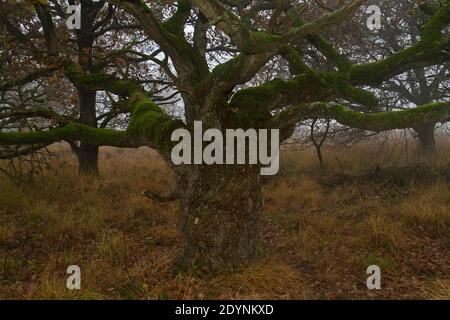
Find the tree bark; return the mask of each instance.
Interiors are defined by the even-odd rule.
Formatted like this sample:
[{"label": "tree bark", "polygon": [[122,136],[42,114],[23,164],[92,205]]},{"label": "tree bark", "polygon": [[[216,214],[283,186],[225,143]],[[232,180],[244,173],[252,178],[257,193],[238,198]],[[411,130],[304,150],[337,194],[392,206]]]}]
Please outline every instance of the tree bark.
[{"label": "tree bark", "polygon": [[[95,40],[94,31],[94,23],[101,6],[92,2],[84,2],[81,7],[81,29],[77,31],[78,43],[78,62],[81,67],[90,73],[95,73],[95,69],[93,66],[93,45]],[[79,171],[80,175],[95,176],[99,176],[98,160],[99,146],[90,144],[88,141],[81,140],[77,153],[79,164]],[[79,107],[79,123],[95,128],[98,128],[96,108],[96,91],[78,87]]]},{"label": "tree bark", "polygon": [[228,268],[233,268],[251,261],[256,256],[256,244],[259,238],[262,203],[261,181],[259,168],[255,166],[224,166],[201,166],[193,167],[186,180],[181,221],[181,226],[183,238],[183,256],[182,263],[185,268],[196,267],[204,267],[210,270]]},{"label": "tree bark", "polygon": [[[99,176],[98,160],[99,148],[97,145],[92,145],[87,141],[80,140],[80,145],[77,151],[77,155],[79,163],[79,171],[80,175]],[[80,123],[97,129],[96,112],[96,91],[87,91],[78,89],[80,115],[79,119]]]},{"label": "tree bark", "polygon": [[424,125],[419,127],[413,128],[417,135],[419,146],[420,153],[427,158],[432,158],[435,156],[437,148],[436,149],[435,130],[435,124]]}]

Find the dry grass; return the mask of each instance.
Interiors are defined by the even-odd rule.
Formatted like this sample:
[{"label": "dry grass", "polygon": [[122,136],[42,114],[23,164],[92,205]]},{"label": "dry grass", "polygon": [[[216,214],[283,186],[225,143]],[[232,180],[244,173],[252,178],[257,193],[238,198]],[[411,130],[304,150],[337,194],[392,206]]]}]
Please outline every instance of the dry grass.
[{"label": "dry grass", "polygon": [[[173,186],[173,177],[154,152],[146,149],[132,150],[103,149],[101,159],[102,180],[95,182],[78,180],[74,158],[67,154],[54,163],[54,170],[45,181],[18,187],[5,178],[0,178],[0,299],[283,299],[386,298],[390,299],[409,298],[450,299],[450,187],[445,175],[431,175],[421,166],[406,170],[383,169],[374,176],[376,166],[411,166],[411,160],[401,159],[397,162],[387,159],[386,154],[366,147],[327,154],[328,172],[318,172],[312,152],[284,152],[282,162],[282,171],[265,185],[264,235],[259,260],[237,272],[203,277],[177,271],[175,264],[180,251],[180,239],[177,229],[178,204],[157,204],[140,195],[144,189],[162,192]],[[374,292],[365,288],[366,268],[373,263],[379,265],[383,270],[382,290]],[[82,271],[82,291],[65,290],[67,265],[78,264]],[[447,153],[440,158],[449,158]]]}]

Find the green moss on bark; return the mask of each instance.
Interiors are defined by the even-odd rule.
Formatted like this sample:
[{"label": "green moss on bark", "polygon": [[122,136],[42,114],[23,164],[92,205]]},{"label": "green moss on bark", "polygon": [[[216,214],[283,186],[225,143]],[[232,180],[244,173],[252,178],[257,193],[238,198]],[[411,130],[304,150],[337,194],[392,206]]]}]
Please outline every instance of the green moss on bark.
[{"label": "green moss on bark", "polygon": [[80,140],[82,139],[88,141],[93,145],[116,146],[123,146],[128,145],[126,133],[120,131],[105,129],[98,129],[76,123],[71,123],[64,127],[46,131],[28,132],[0,132],[0,145],[21,145],[44,144],[49,144],[60,141],[69,141]]},{"label": "green moss on bark", "polygon": [[174,120],[163,112],[160,107],[148,99],[142,98],[136,103],[129,126],[127,130],[128,133],[133,140],[139,141],[143,144],[148,144],[163,148],[166,148],[172,145],[171,136],[174,130],[183,126],[183,123],[179,120]]},{"label": "green moss on bark", "polygon": [[431,64],[437,64],[442,62],[448,60],[449,41],[449,37],[443,37],[442,29],[450,23],[450,4],[448,2],[438,10],[424,25],[422,29],[422,36],[419,42],[407,49],[401,51],[383,60],[367,64],[355,65],[351,67],[349,79],[352,84],[359,84],[376,85],[393,76],[408,70],[417,65],[420,66],[424,63]]},{"label": "green moss on bark", "polygon": [[105,74],[90,74],[82,70],[78,64],[72,62],[65,65],[65,71],[68,78],[73,82],[75,86],[88,90],[106,90],[118,95],[123,96],[128,96],[138,91],[142,91],[141,86],[137,82],[130,80],[121,80]]},{"label": "green moss on bark", "polygon": [[369,131],[380,132],[389,130],[411,128],[425,124],[434,124],[440,122],[447,122],[450,118],[450,102],[432,103],[415,108],[406,110],[374,113],[363,113],[354,111],[344,106],[331,103],[319,102],[300,106],[285,111],[270,120],[267,125],[283,128],[308,119],[316,118],[333,119],[342,124],[352,128],[356,128]]}]

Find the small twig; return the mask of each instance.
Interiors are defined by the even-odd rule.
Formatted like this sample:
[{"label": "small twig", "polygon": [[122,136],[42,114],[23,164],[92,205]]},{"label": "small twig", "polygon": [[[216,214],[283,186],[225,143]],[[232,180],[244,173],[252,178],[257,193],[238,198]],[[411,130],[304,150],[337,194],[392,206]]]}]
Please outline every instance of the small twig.
[{"label": "small twig", "polygon": [[181,197],[179,193],[177,192],[176,191],[167,196],[163,196],[156,193],[152,192],[148,190],[144,190],[142,193],[142,195],[154,201],[162,203],[166,203],[176,201],[180,199]]}]

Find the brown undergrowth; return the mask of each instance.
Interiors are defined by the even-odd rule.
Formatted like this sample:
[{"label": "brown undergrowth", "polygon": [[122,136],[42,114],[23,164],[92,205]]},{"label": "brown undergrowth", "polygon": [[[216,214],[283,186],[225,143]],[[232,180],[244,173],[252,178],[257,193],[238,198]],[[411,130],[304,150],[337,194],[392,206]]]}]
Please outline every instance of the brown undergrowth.
[{"label": "brown undergrowth", "polygon": [[[101,180],[95,182],[77,178],[75,160],[69,153],[52,162],[52,167],[44,180],[20,186],[13,185],[7,178],[1,177],[0,198],[0,299],[336,299],[405,298],[450,299],[450,188],[446,171],[415,163],[396,163],[375,157],[368,149],[328,153],[328,168],[326,172],[317,171],[312,152],[283,152],[281,173],[265,182],[264,229],[260,256],[255,263],[232,273],[202,276],[177,272],[176,261],[180,251],[180,237],[176,227],[180,203],[158,204],[141,195],[144,189],[163,193],[173,186],[174,180],[169,171],[155,153],[147,149],[133,150],[105,149],[101,153]],[[377,264],[382,268],[382,291],[369,291],[365,286],[367,266]],[[65,290],[67,265],[80,265],[82,272],[82,291]]]}]

